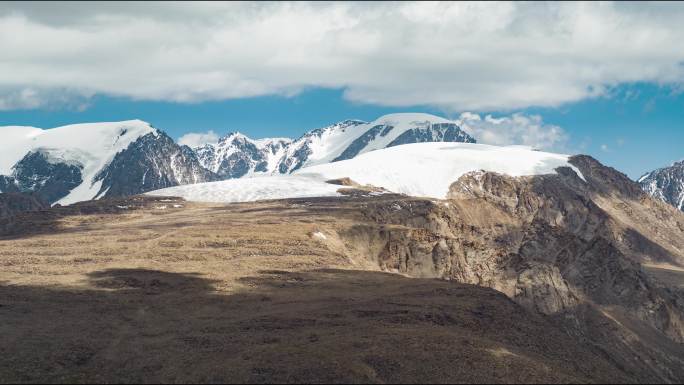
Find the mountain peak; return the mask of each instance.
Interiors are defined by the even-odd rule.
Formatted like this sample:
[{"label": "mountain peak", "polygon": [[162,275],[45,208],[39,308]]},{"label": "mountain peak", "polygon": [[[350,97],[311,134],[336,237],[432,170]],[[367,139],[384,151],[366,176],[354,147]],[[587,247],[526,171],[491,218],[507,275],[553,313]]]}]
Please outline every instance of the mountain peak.
[{"label": "mountain peak", "polygon": [[219,139],[219,143],[224,142],[231,141],[235,139],[250,139],[245,135],[238,131],[232,131],[225,135]]},{"label": "mountain peak", "polygon": [[671,166],[658,169],[645,174],[638,181],[644,191],[645,191],[653,197],[665,202],[683,211],[684,211],[684,159],[673,163]]},{"label": "mountain peak", "polygon": [[363,124],[367,124],[368,122],[358,119],[347,119],[337,123],[336,125],[341,126],[346,126]]},{"label": "mountain peak", "polygon": [[192,152],[184,150],[165,134],[148,123],[139,119],[125,121],[75,124],[42,130],[38,129],[8,129],[0,128],[0,132],[9,133],[0,150],[0,177],[3,181],[0,191],[38,192],[51,203],[67,204],[99,197],[120,194],[133,194],[163,186],[210,180],[213,176],[199,165]]}]

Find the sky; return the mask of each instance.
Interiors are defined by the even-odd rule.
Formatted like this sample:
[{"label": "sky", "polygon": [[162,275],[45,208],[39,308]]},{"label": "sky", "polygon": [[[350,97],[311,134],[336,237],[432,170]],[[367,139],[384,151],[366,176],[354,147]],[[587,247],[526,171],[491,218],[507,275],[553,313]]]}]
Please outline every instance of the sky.
[{"label": "sky", "polygon": [[252,137],[296,137],[309,130],[352,118],[370,121],[391,112],[426,112],[456,120],[484,144],[526,144],[550,151],[589,154],[633,177],[684,158],[684,47],[684,4],[672,3],[356,3],[352,2],[322,3],[26,3],[2,2],[0,12],[0,125],[26,125],[49,128],[72,123],[142,119],[187,144],[210,140],[234,130]]}]

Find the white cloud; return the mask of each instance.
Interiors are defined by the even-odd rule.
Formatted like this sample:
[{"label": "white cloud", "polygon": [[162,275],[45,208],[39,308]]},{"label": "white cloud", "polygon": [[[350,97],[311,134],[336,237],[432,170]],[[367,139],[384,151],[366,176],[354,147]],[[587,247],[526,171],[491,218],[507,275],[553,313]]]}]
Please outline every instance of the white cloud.
[{"label": "white cloud", "polygon": [[610,150],[607,144],[602,144],[600,147],[600,149],[604,152],[609,152]]},{"label": "white cloud", "polygon": [[676,49],[684,39],[684,5],[675,3],[389,3],[115,3],[6,3],[0,3],[0,101],[0,108],[42,108],[52,102],[60,93],[47,91],[21,98],[29,90],[68,90],[67,94],[85,97],[98,93],[137,99],[194,102],[272,94],[291,95],[310,86],[344,88],[346,97],[353,101],[397,106],[430,105],[449,111],[481,111],[514,109],[532,106],[552,106],[606,94],[609,87],[626,82],[652,82],[680,86],[684,77],[684,50]]},{"label": "white cloud", "polygon": [[36,109],[40,108],[47,109],[59,109],[82,110],[86,109],[89,105],[89,99],[92,95],[86,92],[76,92],[72,90],[60,88],[54,88],[50,89],[29,87],[15,87],[5,88],[0,85],[0,111],[23,109]]},{"label": "white cloud", "polygon": [[195,148],[208,143],[215,143],[219,141],[219,136],[214,131],[210,130],[210,131],[203,133],[189,133],[184,135],[177,140],[180,145],[186,145],[192,148]]},{"label": "white cloud", "polygon": [[488,115],[483,118],[477,114],[467,112],[461,114],[458,120],[459,124],[480,143],[498,145],[524,145],[543,150],[566,150],[568,136],[561,127],[544,123],[541,116],[517,113],[507,116],[498,118]]},{"label": "white cloud", "polygon": [[34,89],[27,87],[27,88],[12,90],[5,90],[0,96],[0,111],[5,110],[10,110],[22,108],[37,108],[42,106],[43,98],[38,97],[36,92]]}]

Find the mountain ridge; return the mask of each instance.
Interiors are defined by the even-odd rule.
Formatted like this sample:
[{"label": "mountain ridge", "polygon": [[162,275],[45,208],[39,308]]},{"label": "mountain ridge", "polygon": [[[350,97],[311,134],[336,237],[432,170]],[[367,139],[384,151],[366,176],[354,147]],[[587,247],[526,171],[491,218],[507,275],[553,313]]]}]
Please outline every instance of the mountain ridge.
[{"label": "mountain ridge", "polygon": [[[0,129],[10,131],[0,150],[0,192],[37,193],[50,203],[69,204],[81,201],[114,196],[118,194],[130,195],[189,182],[204,182],[218,179],[215,175],[201,167],[192,150],[180,146],[162,131],[141,120],[136,119],[118,122],[86,123],[63,126],[45,130],[32,127],[13,126]],[[114,179],[115,169],[119,169],[118,177]],[[132,179],[131,175],[136,175],[137,179]]]},{"label": "mountain ridge", "polygon": [[367,152],[408,143],[433,142],[457,142],[474,143],[475,139],[462,130],[456,122],[432,115],[419,113],[397,113],[383,116],[372,122],[350,119],[307,132],[297,139],[281,138],[252,139],[237,131],[224,136],[214,143],[208,143],[195,148],[179,145],[164,132],[139,119],[117,122],[81,123],[46,129],[27,126],[14,126],[0,127],[6,139],[0,147],[0,193],[37,193],[51,204],[69,204],[85,200],[132,195],[173,186],[258,175],[289,174],[304,167],[349,159]]},{"label": "mountain ridge", "polygon": [[457,122],[433,115],[420,113],[398,113],[385,115],[371,122],[355,119],[347,119],[328,126],[310,130],[295,140],[276,138],[252,139],[238,132],[232,132],[219,139],[217,143],[208,143],[196,148],[204,167],[223,176],[231,178],[254,174],[288,174],[305,167],[348,159],[369,151],[410,143],[433,142],[453,142],[476,143],[475,139],[461,129]]}]

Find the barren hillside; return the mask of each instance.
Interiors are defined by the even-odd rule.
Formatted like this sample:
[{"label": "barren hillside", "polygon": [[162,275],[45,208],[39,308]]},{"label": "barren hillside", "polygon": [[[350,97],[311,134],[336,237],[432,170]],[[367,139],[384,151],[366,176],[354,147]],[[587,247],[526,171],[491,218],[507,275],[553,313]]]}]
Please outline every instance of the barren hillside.
[{"label": "barren hillside", "polygon": [[[432,201],[389,195],[370,198],[326,198],[225,205],[196,204],[168,198],[133,198],[129,200],[92,202],[23,215],[0,241],[0,356],[0,382],[159,382],[422,382],[598,382],[675,381],[681,378],[681,347],[651,329],[653,341],[661,342],[671,361],[649,367],[632,365],[632,356],[613,356],[610,349],[622,321],[597,315],[589,308],[582,312],[584,325],[597,324],[588,330],[600,337],[593,343],[573,334],[564,317],[542,314],[519,304],[492,289],[438,279],[413,278],[379,271],[382,265],[368,255],[358,256],[352,249],[364,245],[360,228],[370,226],[369,209],[436,205]],[[353,233],[358,237],[353,244],[348,236]]]}]

